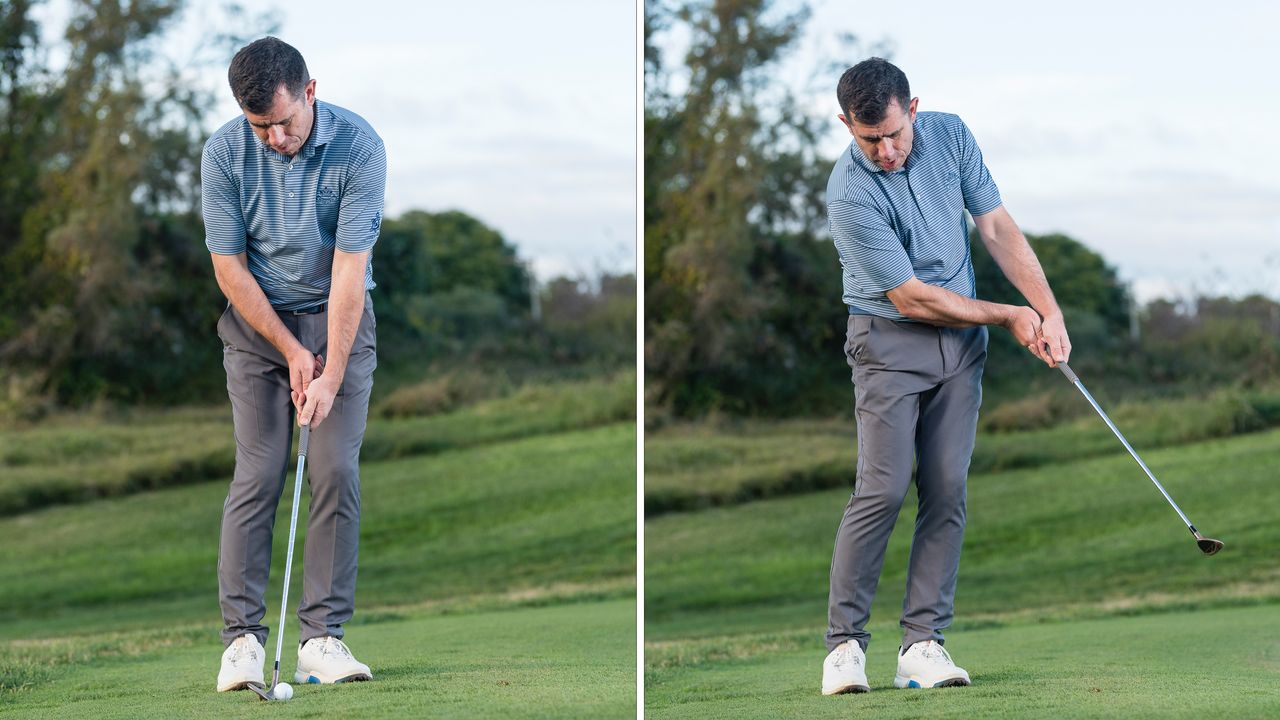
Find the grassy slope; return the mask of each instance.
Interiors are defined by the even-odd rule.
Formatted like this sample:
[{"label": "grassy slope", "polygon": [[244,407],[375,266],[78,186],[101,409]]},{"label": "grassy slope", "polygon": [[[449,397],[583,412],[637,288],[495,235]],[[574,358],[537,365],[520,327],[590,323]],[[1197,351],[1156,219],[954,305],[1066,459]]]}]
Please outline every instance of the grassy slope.
[{"label": "grassy slope", "polygon": [[[1253,663],[1243,667],[1223,660],[1222,673],[1242,672],[1251,684],[1260,682],[1258,658],[1265,657],[1273,674],[1279,651],[1259,629],[1280,623],[1280,573],[1274,564],[1274,548],[1280,545],[1280,528],[1274,524],[1274,509],[1280,505],[1280,486],[1275,483],[1280,432],[1270,432],[1147,453],[1145,458],[1201,529],[1227,542],[1226,550],[1212,559],[1201,556],[1175,515],[1128,456],[1110,456],[1028,470],[972,476],[969,489],[969,525],[957,599],[958,619],[949,636],[962,648],[980,631],[989,632],[991,647],[1021,644],[1038,621],[1145,615],[1134,623],[1152,622],[1161,640],[1200,620],[1205,608],[1242,607],[1254,631],[1247,641],[1210,646],[1204,651]],[[691,703],[713,718],[724,708],[753,708],[750,691],[804,699],[794,717],[822,716],[811,702],[821,657],[831,542],[848,493],[842,490],[773,499],[739,506],[663,516],[646,521],[646,701],[655,709]],[[914,501],[910,495],[891,542],[873,615],[876,649],[895,645]],[[1173,654],[1140,704],[1159,703],[1162,684],[1176,682],[1178,666],[1196,661],[1197,650]],[[1164,653],[1157,643],[1128,656],[1138,674],[1146,670],[1147,653]],[[916,699],[892,699],[899,715],[927,713]],[[1132,634],[1125,620],[1108,620],[1098,637]],[[1074,625],[1046,625],[1046,642],[1075,635]],[[763,702],[758,717],[787,717],[789,706]],[[1060,683],[1095,671],[1076,663],[1053,681]],[[1070,708],[1070,694],[1058,696],[1057,712]],[[1199,610],[1187,619],[1156,612]],[[1085,658],[1091,641],[1085,639],[1074,657]],[[993,709],[992,705],[968,710],[970,717]],[[697,704],[719,697],[725,706]],[[757,654],[760,659],[742,665],[740,658]],[[1199,682],[1188,684],[1187,692],[1201,692]],[[744,694],[740,705],[730,698],[736,691]]]},{"label": "grassy slope", "polygon": [[[231,473],[234,465],[234,448],[229,407],[131,412],[119,417],[97,418],[68,415],[32,427],[6,428],[0,434],[0,516],[13,515],[48,506],[125,495],[157,488],[220,480]],[[629,420],[635,417],[635,374],[624,372],[608,378],[525,387],[506,397],[484,401],[447,414],[390,421],[372,417],[362,450],[362,462],[429,454]]]},{"label": "grassy slope", "polygon": [[[573,716],[566,704],[582,705],[582,715],[630,716],[634,709],[635,427],[627,423],[362,466],[363,521],[358,611],[348,635],[361,654],[380,635],[403,641],[404,662],[426,658],[416,669],[407,663],[387,677],[397,703],[443,702],[451,715]],[[158,717],[164,669],[175,654],[201,666],[183,691],[192,706],[216,702],[205,688],[218,653],[215,560],[224,483],[208,483],[54,508],[0,520],[0,619],[6,643],[0,644],[0,709],[19,711],[62,697],[53,687],[80,693],[85,714],[100,717],[129,712],[130,692],[103,678],[155,674],[157,681],[138,690]],[[504,690],[507,705],[480,700],[493,662],[509,655],[530,674],[509,680],[522,691]],[[287,499],[277,515],[276,569],[268,594],[268,621],[274,626],[288,516]],[[436,667],[431,654],[442,633],[462,649],[467,633],[476,635],[475,647]],[[602,673],[579,689],[553,685],[592,674],[598,660]],[[576,602],[545,616],[533,607]],[[598,627],[579,638],[579,616]],[[293,598],[302,574],[296,565]]]},{"label": "grassy slope", "polygon": [[[851,419],[804,419],[777,421],[726,421],[717,427],[705,423],[675,424],[646,435],[645,515],[650,516],[740,503],[763,498],[850,486],[856,461],[856,432]],[[1117,404],[1109,413],[1134,445],[1142,451],[1258,431],[1280,425],[1280,390],[1251,392],[1219,391],[1203,399],[1155,400]],[[971,467],[974,473],[1052,465],[1087,457],[1123,453],[1124,449],[1082,398],[1072,396],[1078,416],[1049,428],[1006,433],[980,432]]]}]

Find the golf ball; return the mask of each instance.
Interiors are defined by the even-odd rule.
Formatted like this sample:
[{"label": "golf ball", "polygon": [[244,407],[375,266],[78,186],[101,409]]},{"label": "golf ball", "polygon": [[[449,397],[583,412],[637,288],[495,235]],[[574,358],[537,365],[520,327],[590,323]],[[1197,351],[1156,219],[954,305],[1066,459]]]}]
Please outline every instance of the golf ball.
[{"label": "golf ball", "polygon": [[272,692],[273,699],[285,701],[290,700],[293,696],[293,688],[287,683],[281,682],[275,686]]}]

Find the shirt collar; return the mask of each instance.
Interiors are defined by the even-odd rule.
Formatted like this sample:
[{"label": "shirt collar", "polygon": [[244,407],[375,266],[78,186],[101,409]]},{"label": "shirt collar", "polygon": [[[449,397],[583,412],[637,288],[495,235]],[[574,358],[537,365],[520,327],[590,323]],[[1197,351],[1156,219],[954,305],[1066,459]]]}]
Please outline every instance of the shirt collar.
[{"label": "shirt collar", "polygon": [[318,98],[314,104],[314,112],[313,125],[310,136],[300,152],[308,158],[314,155],[317,147],[325,145],[334,136],[334,124],[332,120],[332,113]]}]

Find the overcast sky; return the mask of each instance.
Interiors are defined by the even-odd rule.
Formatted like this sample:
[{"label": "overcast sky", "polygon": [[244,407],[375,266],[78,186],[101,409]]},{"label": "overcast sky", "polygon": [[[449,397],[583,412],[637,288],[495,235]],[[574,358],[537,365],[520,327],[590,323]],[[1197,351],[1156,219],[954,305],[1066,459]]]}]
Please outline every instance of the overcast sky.
[{"label": "overcast sky", "polygon": [[[835,38],[845,31],[868,41],[891,40],[894,62],[906,72],[922,109],[958,113],[973,131],[1010,212],[1026,232],[1064,232],[1102,254],[1133,285],[1140,299],[1201,291],[1240,294],[1256,290],[1280,299],[1280,41],[1280,5],[1260,1],[1230,0],[1209,4],[1185,1],[1036,3],[993,0],[917,0],[908,5],[827,0],[817,2],[798,64],[813,67],[820,57],[847,59],[847,65],[863,58]],[[835,120],[834,76],[828,90],[814,98],[814,111],[832,116],[829,154],[840,152],[850,138]]]},{"label": "overcast sky", "polygon": [[[394,216],[410,209],[461,209],[503,232],[543,280],[556,275],[636,270],[636,8],[626,0],[546,0],[530,3],[496,0],[403,2],[398,0],[316,1],[255,4],[251,11],[275,9],[281,21],[279,36],[300,50],[318,84],[317,97],[361,114],[383,138],[388,150],[387,215]],[[222,0],[194,0],[168,46],[179,52],[206,32]],[[212,130],[239,113],[226,88],[225,67],[211,78],[222,102],[208,124]],[[38,10],[39,18],[52,20],[46,31],[65,29],[67,0],[53,0]]]}]

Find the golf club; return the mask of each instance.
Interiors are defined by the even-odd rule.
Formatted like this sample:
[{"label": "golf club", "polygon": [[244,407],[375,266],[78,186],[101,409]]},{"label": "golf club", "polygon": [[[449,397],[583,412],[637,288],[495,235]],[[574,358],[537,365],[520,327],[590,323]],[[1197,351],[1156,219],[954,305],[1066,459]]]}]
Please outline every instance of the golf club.
[{"label": "golf club", "polygon": [[276,693],[279,686],[280,662],[283,646],[283,630],[286,621],[287,601],[290,580],[302,481],[309,439],[309,425],[301,425],[296,477],[291,510],[288,544],[280,610],[280,621],[277,627],[277,643],[272,682],[269,690],[264,691],[255,684],[248,685],[262,700],[289,700],[292,696],[292,687],[288,688],[287,695]]},{"label": "golf club", "polygon": [[1173,508],[1196,539],[1199,549],[1206,555],[1213,555],[1222,549],[1223,543],[1219,540],[1202,536],[1132,447],[1120,431],[1087,390],[1078,377],[1065,362],[1058,362],[1057,366],[1069,380],[1075,385],[1118,438],[1168,502]]}]

